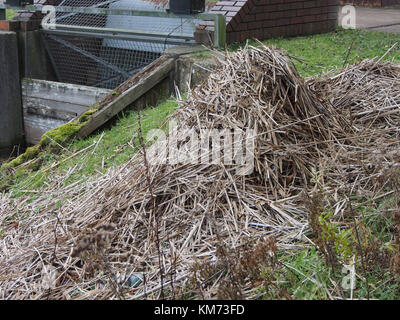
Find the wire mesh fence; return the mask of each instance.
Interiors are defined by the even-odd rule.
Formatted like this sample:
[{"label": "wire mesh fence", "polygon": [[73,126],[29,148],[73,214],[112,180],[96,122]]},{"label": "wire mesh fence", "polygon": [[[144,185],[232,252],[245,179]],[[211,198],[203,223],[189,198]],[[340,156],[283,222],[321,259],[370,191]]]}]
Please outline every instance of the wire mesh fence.
[{"label": "wire mesh fence", "polygon": [[63,82],[91,86],[112,89],[116,87],[134,74],[159,57],[160,53],[156,51],[151,51],[141,50],[134,41],[124,40],[118,40],[124,46],[120,48],[105,45],[106,39],[99,37],[86,37],[63,35],[46,34],[45,39],[51,56],[58,81]]},{"label": "wire mesh fence", "polygon": [[[186,18],[107,14],[100,14],[69,12],[56,12],[56,30],[43,30],[44,38],[58,80],[64,82],[113,89],[124,81],[159,57],[167,48],[178,45],[194,43],[194,31],[201,20]],[[126,9],[142,11],[165,11],[168,5],[168,0],[61,0],[57,6],[120,9]]]}]

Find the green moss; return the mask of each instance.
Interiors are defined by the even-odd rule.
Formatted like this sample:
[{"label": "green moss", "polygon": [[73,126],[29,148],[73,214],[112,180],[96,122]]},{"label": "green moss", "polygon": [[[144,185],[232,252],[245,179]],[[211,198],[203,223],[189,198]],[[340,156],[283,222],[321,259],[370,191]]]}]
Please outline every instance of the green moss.
[{"label": "green moss", "polygon": [[203,50],[205,51],[201,51],[195,52],[190,54],[191,57],[198,59],[205,59],[203,60],[209,59],[213,57],[210,51],[207,51]]},{"label": "green moss", "polygon": [[94,109],[91,109],[82,114],[78,120],[78,122],[82,124],[87,122],[93,114],[97,112],[98,109],[96,108],[92,108]]},{"label": "green moss", "polygon": [[[27,148],[25,152],[15,159],[2,165],[0,169],[1,170],[8,168],[14,168],[20,166],[29,161],[42,154],[42,155],[47,151],[55,153],[59,151],[61,147],[63,147],[74,139],[81,128],[87,123],[90,118],[98,109],[99,104],[97,104],[81,115],[78,119],[60,126],[45,133],[38,144],[32,147]],[[30,169],[34,170],[40,167],[40,161],[35,161],[35,164],[30,165]]]},{"label": "green moss", "polygon": [[[11,162],[7,164],[8,168],[0,171],[0,191],[10,191],[14,197],[27,196],[26,192],[21,193],[20,190],[38,190],[46,185],[51,180],[55,173],[62,174],[77,164],[80,164],[78,169],[65,180],[62,184],[67,185],[81,179],[85,179],[99,172],[104,172],[107,168],[115,166],[125,162],[131,158],[136,149],[131,147],[130,142],[134,147],[140,144],[137,137],[138,129],[138,111],[128,109],[118,114],[117,120],[112,127],[104,128],[104,131],[95,133],[83,139],[75,138],[80,129],[89,121],[91,117],[98,109],[98,104],[74,121],[47,132],[38,145],[28,149],[26,153],[15,159],[12,167]],[[145,137],[150,129],[159,128],[165,120],[177,108],[177,103],[173,100],[167,100],[154,107],[142,109],[142,130]],[[94,145],[96,144],[96,152],[87,152],[68,159],[71,154]],[[52,168],[55,163],[59,164]]]},{"label": "green moss", "polygon": [[2,169],[11,168],[15,168],[32,159],[38,155],[40,151],[40,147],[41,146],[37,145],[32,147],[27,148],[25,152],[15,159],[9,162],[4,164],[1,168]]},{"label": "green moss", "polygon": [[70,122],[49,131],[45,134],[43,136],[39,144],[41,148],[48,147],[56,147],[62,146],[67,142],[71,141],[79,131],[87,120],[82,123],[81,124],[80,119],[72,122]]},{"label": "green moss", "polygon": [[[0,168],[0,181],[1,191],[6,191],[10,185],[12,185],[18,178],[27,174],[27,171],[36,171],[40,169],[45,158],[49,158],[48,154],[56,154],[68,143],[72,141],[81,128],[86,124],[91,114],[92,114],[96,111],[90,110],[85,113],[77,120],[70,122],[51,130],[44,134],[40,141],[37,145],[27,148],[25,152],[15,159],[9,162],[4,163]],[[9,170],[12,168],[16,168],[22,166],[24,167],[16,170]],[[31,161],[29,164],[26,162]]]},{"label": "green moss", "polygon": [[0,192],[2,192],[7,191],[9,187],[13,184],[13,179],[11,175],[6,173],[5,171],[0,171]]}]

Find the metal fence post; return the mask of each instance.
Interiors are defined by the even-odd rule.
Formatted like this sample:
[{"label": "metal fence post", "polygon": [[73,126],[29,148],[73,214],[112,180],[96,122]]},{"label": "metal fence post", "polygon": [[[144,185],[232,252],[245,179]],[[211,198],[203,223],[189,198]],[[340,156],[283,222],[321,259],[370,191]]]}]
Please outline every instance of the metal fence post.
[{"label": "metal fence post", "polygon": [[215,21],[214,42],[215,47],[222,49],[226,48],[225,47],[226,41],[226,20],[225,15],[221,14],[217,14],[215,17]]}]

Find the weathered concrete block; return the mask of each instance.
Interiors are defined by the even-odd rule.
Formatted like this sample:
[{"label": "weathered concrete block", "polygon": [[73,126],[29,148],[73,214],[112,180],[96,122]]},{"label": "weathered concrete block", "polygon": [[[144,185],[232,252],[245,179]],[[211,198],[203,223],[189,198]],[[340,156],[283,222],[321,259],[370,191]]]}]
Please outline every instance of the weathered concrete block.
[{"label": "weathered concrete block", "polygon": [[[217,58],[211,53],[206,51],[202,52],[191,54],[181,56],[177,61],[176,69],[175,74],[175,82],[181,92],[187,92],[189,88],[191,88],[201,83],[208,77],[210,73],[218,67]],[[224,57],[218,57],[221,59]]]},{"label": "weathered concrete block", "polygon": [[78,117],[87,110],[91,106],[98,102],[112,92],[111,90],[76,85],[63,83],[32,79],[22,79],[22,99],[24,119],[25,139],[28,144],[35,144],[39,142],[44,133]]},{"label": "weathered concrete block", "polygon": [[44,43],[39,30],[31,31],[23,31],[23,29],[18,33],[19,49],[19,54],[21,58],[20,63],[21,68],[20,72],[22,77],[26,77],[43,80],[55,80],[53,75],[53,71],[46,51]]},{"label": "weathered concrete block", "polygon": [[17,36],[15,32],[4,31],[0,31],[0,152],[10,152],[14,146],[24,144],[21,91],[19,70],[18,45]]}]

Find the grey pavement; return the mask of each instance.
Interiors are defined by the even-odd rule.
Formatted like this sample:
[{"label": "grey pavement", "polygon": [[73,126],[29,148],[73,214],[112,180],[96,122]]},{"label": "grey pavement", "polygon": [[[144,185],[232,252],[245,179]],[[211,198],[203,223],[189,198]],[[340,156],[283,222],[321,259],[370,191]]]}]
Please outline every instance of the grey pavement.
[{"label": "grey pavement", "polygon": [[[380,31],[394,33],[400,33],[400,9],[390,8],[376,8],[356,7],[356,27],[368,29],[376,31]],[[339,11],[339,24],[343,16],[341,8]]]}]

